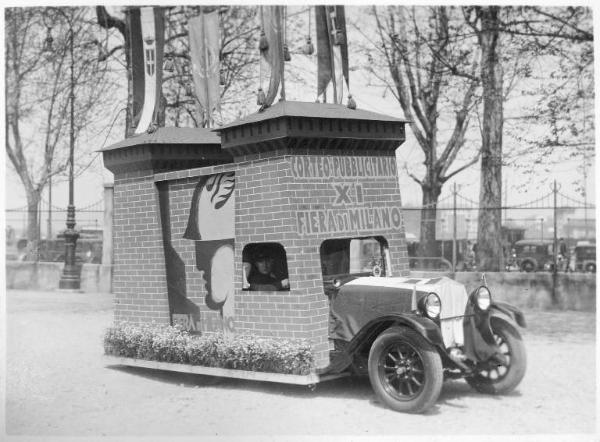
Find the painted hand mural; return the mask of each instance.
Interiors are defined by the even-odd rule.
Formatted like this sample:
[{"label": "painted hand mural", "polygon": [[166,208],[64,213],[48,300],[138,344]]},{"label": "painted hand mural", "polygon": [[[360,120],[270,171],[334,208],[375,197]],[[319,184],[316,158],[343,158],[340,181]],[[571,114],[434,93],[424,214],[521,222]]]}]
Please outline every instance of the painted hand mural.
[{"label": "painted hand mural", "polygon": [[207,294],[205,300],[206,304],[210,309],[220,311],[224,321],[224,329],[229,329],[233,319],[234,268],[235,204],[235,177],[233,172],[219,174],[202,177],[195,188],[192,200],[187,228],[183,237],[195,241],[196,249],[196,268],[203,272]]}]

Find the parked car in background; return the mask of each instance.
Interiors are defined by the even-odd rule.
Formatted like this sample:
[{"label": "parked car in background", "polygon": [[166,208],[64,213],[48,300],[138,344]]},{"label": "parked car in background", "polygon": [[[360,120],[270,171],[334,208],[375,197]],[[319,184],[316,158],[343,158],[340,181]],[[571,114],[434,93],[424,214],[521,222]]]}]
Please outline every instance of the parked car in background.
[{"label": "parked car in background", "polygon": [[[94,231],[90,231],[82,230],[76,244],[76,263],[87,263],[100,264],[102,259],[102,235]],[[60,234],[56,238],[50,239],[40,239],[38,245],[38,261],[45,262],[64,262],[65,258],[65,246],[64,235]],[[17,260],[22,261],[27,260],[31,260],[31,251],[29,248],[29,241],[25,238],[20,238],[16,243],[15,247],[7,251],[7,260]]]},{"label": "parked car in background", "polygon": [[520,240],[515,243],[514,247],[517,265],[520,271],[526,272],[541,271],[552,271],[554,267],[553,240]]},{"label": "parked car in background", "polygon": [[577,243],[574,249],[575,261],[575,270],[578,271],[594,273],[596,272],[596,246],[588,241],[581,241]]}]

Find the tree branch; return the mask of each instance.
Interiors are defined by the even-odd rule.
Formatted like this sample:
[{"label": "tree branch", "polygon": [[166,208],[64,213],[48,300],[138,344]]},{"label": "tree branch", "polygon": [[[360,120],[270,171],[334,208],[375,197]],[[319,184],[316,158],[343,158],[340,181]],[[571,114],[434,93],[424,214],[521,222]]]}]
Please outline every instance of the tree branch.
[{"label": "tree branch", "polygon": [[440,177],[440,179],[443,183],[447,181],[454,176],[468,168],[474,164],[478,162],[481,154],[480,150],[473,159],[466,164],[454,171],[444,177]]}]

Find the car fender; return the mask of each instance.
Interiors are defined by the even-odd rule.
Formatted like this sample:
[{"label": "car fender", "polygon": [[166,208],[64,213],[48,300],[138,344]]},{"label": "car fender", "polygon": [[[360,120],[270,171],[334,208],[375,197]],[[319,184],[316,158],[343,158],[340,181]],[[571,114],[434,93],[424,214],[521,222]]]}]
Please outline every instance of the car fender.
[{"label": "car fender", "polygon": [[513,326],[517,325],[523,328],[527,327],[524,315],[521,310],[514,306],[505,302],[496,301],[491,304],[489,314],[489,318],[496,317],[504,320]]},{"label": "car fender", "polygon": [[493,302],[485,312],[478,311],[473,304],[469,305],[467,309],[467,318],[464,325],[465,335],[465,353],[469,359],[477,362],[486,360],[499,352],[494,336],[491,324],[493,318],[501,320],[505,322],[515,329],[526,326],[524,315],[519,309],[505,302]]},{"label": "car fender", "polygon": [[437,347],[444,349],[444,344],[439,325],[431,319],[412,313],[407,314],[391,314],[379,317],[370,321],[354,336],[347,349],[351,354],[363,347],[365,343],[370,344],[380,333],[391,326],[398,325],[405,326],[412,329],[425,338],[428,342]]},{"label": "car fender", "polygon": [[492,318],[500,319],[506,322],[515,328],[518,326],[525,327],[526,325],[523,313],[517,308],[507,303],[501,302],[494,302],[490,307],[486,315],[483,316],[479,324],[478,328],[484,340],[490,345],[496,345],[491,326]]}]

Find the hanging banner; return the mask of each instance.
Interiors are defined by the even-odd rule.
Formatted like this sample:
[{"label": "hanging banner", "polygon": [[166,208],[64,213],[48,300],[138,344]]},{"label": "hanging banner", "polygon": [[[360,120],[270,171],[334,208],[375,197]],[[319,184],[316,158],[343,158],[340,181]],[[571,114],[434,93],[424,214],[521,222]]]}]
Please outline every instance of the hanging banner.
[{"label": "hanging banner", "polygon": [[283,67],[283,6],[261,6],[261,13],[263,21],[263,27],[268,43],[268,48],[261,52],[261,67],[269,80],[269,86],[266,92],[266,98],[264,107],[268,107],[273,103],[277,95],[281,82],[281,78]]},{"label": "hanging banner", "polygon": [[219,59],[220,45],[220,33],[218,21],[218,12],[214,10],[210,12],[201,12],[200,16],[193,18],[189,20],[189,34],[190,52],[195,90],[199,103],[202,120],[205,120],[204,113],[208,121],[212,120],[214,113],[220,111],[220,63]]},{"label": "hanging banner", "polygon": [[344,95],[344,91],[348,89],[349,82],[348,77],[348,54],[345,15],[345,11],[343,6],[315,6],[317,41],[318,75],[317,94],[319,96],[324,95],[329,84],[332,83],[333,95],[333,103],[342,103]]},{"label": "hanging banner", "polygon": [[146,132],[152,123],[156,121],[156,117],[159,109],[162,85],[162,68],[164,44],[164,18],[162,8],[144,7],[134,7],[129,9],[130,51],[132,83],[132,97],[131,107],[132,125],[135,129],[136,134]]}]

